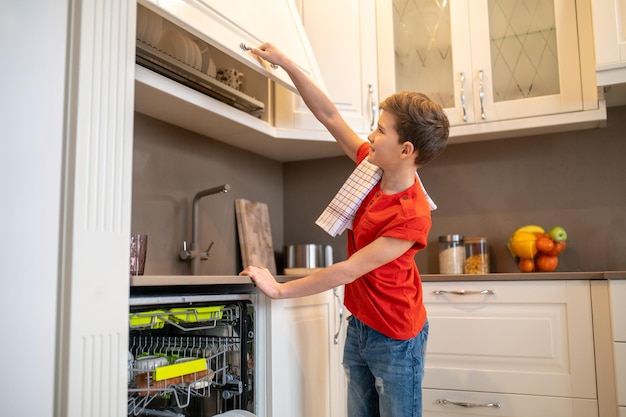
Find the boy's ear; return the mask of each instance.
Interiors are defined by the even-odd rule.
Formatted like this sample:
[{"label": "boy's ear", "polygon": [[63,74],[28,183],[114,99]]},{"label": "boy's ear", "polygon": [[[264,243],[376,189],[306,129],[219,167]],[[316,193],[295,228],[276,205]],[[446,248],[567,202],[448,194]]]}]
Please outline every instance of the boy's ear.
[{"label": "boy's ear", "polygon": [[410,141],[406,141],[403,143],[403,147],[402,154],[409,156],[409,155],[413,154],[414,150],[415,150],[413,145]]}]

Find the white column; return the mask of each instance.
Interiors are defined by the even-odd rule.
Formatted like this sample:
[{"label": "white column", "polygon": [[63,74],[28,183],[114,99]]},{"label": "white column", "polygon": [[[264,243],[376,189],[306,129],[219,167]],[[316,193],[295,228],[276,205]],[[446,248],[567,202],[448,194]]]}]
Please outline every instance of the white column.
[{"label": "white column", "polygon": [[60,284],[58,315],[57,364],[57,415],[76,417],[101,416],[122,416],[127,414],[127,371],[130,212],[131,207],[133,120],[136,2],[132,0],[75,0],[70,7],[70,31],[67,74],[65,149],[63,170]]}]

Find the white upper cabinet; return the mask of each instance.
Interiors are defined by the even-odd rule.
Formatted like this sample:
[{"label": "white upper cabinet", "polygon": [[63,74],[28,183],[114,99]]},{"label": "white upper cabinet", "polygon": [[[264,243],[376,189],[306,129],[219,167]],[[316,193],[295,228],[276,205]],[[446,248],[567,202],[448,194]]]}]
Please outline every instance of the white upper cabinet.
[{"label": "white upper cabinet", "polygon": [[592,0],[592,10],[594,27],[597,80],[598,85],[608,85],[626,82],[626,0]]},{"label": "white upper cabinet", "polygon": [[[299,15],[292,0],[265,0],[261,2],[249,0],[218,1],[213,0],[139,0],[138,17],[137,64],[135,68],[135,111],[208,137],[277,161],[288,161],[329,157],[342,154],[336,142],[327,139],[323,141],[281,140],[275,122],[275,99],[273,85],[280,83],[286,91],[296,91],[283,68],[273,68],[265,61],[259,60],[240,47],[242,43],[247,46],[257,46],[266,41],[274,43],[293,59],[315,82],[322,83],[318,68]],[[241,85],[236,89],[218,81],[215,75],[221,69],[233,69],[243,74]],[[195,50],[194,42],[200,48],[201,58],[190,58],[189,50],[182,49],[185,44]],[[163,54],[170,55],[165,57],[166,65],[171,64],[167,70],[150,60],[151,55],[163,60]],[[184,38],[182,44],[168,45],[172,33]],[[186,59],[179,56],[185,54]]]},{"label": "white upper cabinet", "polygon": [[261,2],[253,0],[234,0],[230,1],[212,0],[141,0],[140,3],[165,16],[201,39],[241,62],[294,90],[293,84],[285,72],[279,68],[275,69],[242,49],[240,44],[255,47],[267,41],[277,43],[307,74],[315,79],[319,79],[319,72],[307,38],[300,22],[292,0],[265,0]]},{"label": "white upper cabinet", "polygon": [[555,130],[555,126],[564,125],[566,130],[585,122],[590,127],[598,126],[606,117],[604,108],[598,104],[593,71],[588,69],[588,55],[593,49],[583,41],[579,49],[579,34],[581,29],[590,28],[590,16],[577,15],[577,2],[560,0],[538,1],[458,0],[377,0],[378,25],[379,85],[381,96],[404,90],[422,91],[445,108],[452,125],[451,134],[452,141],[485,139],[530,133],[529,129]]},{"label": "white upper cabinet", "polygon": [[[320,69],[327,93],[352,129],[365,137],[373,128],[377,122],[378,108],[376,53],[375,7],[374,0],[347,0],[338,2],[330,0],[296,0],[297,7]],[[281,88],[277,88],[277,107],[276,118],[279,136],[290,136],[312,138],[332,139],[321,124],[310,112],[300,97]]]}]

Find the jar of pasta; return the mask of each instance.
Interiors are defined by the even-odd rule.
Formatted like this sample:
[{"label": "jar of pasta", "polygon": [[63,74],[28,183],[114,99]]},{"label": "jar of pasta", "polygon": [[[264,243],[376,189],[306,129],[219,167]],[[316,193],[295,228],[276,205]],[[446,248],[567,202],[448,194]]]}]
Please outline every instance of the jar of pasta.
[{"label": "jar of pasta", "polygon": [[447,235],[439,236],[439,268],[441,274],[463,274],[464,272],[466,253],[464,246],[464,239],[462,235],[456,234]]},{"label": "jar of pasta", "polygon": [[488,242],[486,238],[482,237],[468,237],[464,239],[466,255],[464,270],[464,274],[486,274],[490,272],[489,251]]}]

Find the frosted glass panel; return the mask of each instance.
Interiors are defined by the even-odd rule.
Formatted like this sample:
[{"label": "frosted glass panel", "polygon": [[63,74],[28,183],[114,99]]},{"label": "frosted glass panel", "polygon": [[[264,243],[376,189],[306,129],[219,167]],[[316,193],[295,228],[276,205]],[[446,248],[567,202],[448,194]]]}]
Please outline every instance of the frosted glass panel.
[{"label": "frosted glass panel", "polygon": [[490,43],[494,101],[497,102],[556,94],[560,92],[556,35],[554,0],[488,0],[489,14]]},{"label": "frosted glass panel", "polygon": [[395,51],[396,85],[396,91],[418,91],[424,93],[444,107],[454,107],[454,93],[449,1],[445,0],[393,0],[394,37]]}]

